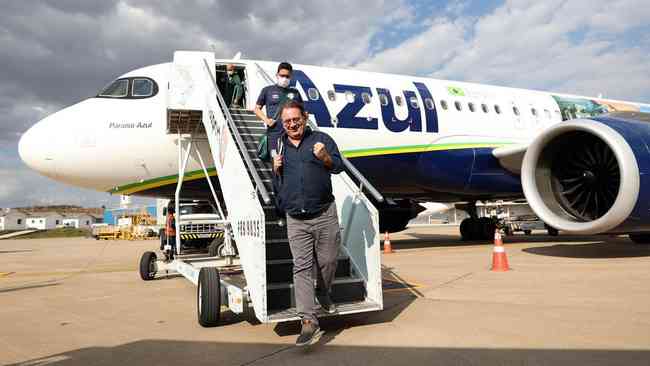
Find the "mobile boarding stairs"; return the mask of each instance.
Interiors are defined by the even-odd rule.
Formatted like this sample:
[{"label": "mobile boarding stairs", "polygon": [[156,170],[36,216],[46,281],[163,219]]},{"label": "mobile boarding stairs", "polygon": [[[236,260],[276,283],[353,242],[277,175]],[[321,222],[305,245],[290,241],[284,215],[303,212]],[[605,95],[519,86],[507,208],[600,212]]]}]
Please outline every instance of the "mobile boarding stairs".
[{"label": "mobile boarding stairs", "polygon": [[[228,109],[216,82],[215,60],[213,53],[176,51],[174,57],[168,95],[167,125],[169,134],[177,135],[179,158],[179,180],[176,191],[176,213],[186,168],[190,155],[200,163],[225,225],[225,247],[220,258],[183,254],[180,245],[176,245],[176,252],[159,261],[153,252],[146,252],[141,259],[140,274],[146,281],[162,274],[174,274],[181,275],[197,286],[197,310],[199,323],[204,326],[218,326],[223,305],[236,314],[254,315],[260,322],[279,322],[299,319],[295,309],[291,254],[286,229],[275,211],[271,181],[271,165],[257,159],[257,141],[265,132],[265,125],[246,109]],[[346,171],[331,177],[342,233],[342,243],[331,297],[337,306],[336,315],[375,311],[383,309],[378,218],[378,212],[362,191],[367,190],[379,203],[384,199],[345,158]],[[210,179],[206,162],[201,155],[200,144],[207,140],[217,174],[219,185],[216,190]],[[258,63],[246,63],[247,75],[272,83],[271,79]],[[180,242],[177,219],[176,242]]]}]

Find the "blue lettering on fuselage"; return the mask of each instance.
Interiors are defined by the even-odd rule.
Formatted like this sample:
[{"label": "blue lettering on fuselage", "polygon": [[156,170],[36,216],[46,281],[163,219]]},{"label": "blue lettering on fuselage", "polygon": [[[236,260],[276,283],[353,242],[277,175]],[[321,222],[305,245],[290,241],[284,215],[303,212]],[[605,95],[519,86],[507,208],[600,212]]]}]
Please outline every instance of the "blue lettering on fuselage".
[{"label": "blue lettering on fuselage", "polygon": [[[384,88],[376,88],[378,95],[385,94],[387,101],[386,105],[380,103],[383,122],[387,129],[393,132],[402,132],[408,129],[414,132],[422,132],[422,121],[421,110],[425,111],[426,133],[439,133],[439,128],[437,111],[434,105],[432,96],[426,85],[420,82],[414,82],[417,92],[424,103],[422,109],[418,103],[412,103],[412,99],[417,97],[416,92],[408,90],[402,91],[408,110],[408,116],[403,120],[397,118],[393,101],[389,90]],[[372,116],[364,117],[357,116],[366,104],[362,95],[366,93],[372,98],[372,90],[368,87],[351,85],[333,84],[334,92],[342,94],[347,103],[337,115],[338,123],[336,127],[340,128],[363,129],[378,129],[378,119]],[[319,127],[334,127],[330,112],[327,107],[320,91],[306,73],[301,70],[294,70],[290,86],[295,88],[299,85],[303,92],[305,109],[314,116],[316,123]],[[309,92],[311,88],[318,92],[315,98],[310,98]],[[349,92],[355,96],[351,101],[346,98]]]},{"label": "blue lettering on fuselage", "polygon": [[386,97],[386,103],[380,102],[383,120],[386,127],[393,132],[401,132],[410,127],[410,131],[422,131],[422,127],[420,109],[418,104],[413,105],[411,102],[411,98],[416,98],[416,94],[412,91],[403,91],[408,110],[408,115],[404,120],[399,119],[396,115],[392,97],[389,89],[377,88],[378,94]]},{"label": "blue lettering on fuselage", "polygon": [[318,91],[315,85],[309,77],[305,73],[300,70],[293,70],[290,86],[295,88],[299,84],[303,90],[304,94],[307,98],[303,98],[304,102],[305,108],[309,113],[314,115],[316,122],[319,127],[333,127],[330,113],[322,98],[319,90],[316,100],[309,99],[308,90],[312,88]]},{"label": "blue lettering on fuselage", "polygon": [[425,101],[425,108],[424,107],[426,118],[426,131],[436,133],[439,131],[437,111],[434,104],[432,109],[426,106],[427,98],[433,104],[433,99],[431,94],[426,86],[422,83],[418,82],[414,82],[414,84],[419,93],[422,100]]},{"label": "blue lettering on fuselage", "polygon": [[345,128],[368,129],[378,129],[378,119],[371,117],[364,118],[356,116],[365,105],[362,94],[366,93],[372,97],[372,90],[368,87],[334,84],[334,91],[337,93],[352,93],[354,97],[352,102],[348,101],[347,105],[337,114],[338,122],[338,127]]}]

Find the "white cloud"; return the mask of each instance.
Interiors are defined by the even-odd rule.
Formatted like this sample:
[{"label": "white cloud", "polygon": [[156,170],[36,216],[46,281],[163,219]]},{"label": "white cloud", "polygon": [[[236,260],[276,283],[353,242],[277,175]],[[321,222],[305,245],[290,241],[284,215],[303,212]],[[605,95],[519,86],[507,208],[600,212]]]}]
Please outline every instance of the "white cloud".
[{"label": "white cloud", "polygon": [[642,0],[616,1],[597,0],[550,1],[510,0],[490,13],[477,18],[460,17],[453,20],[444,16],[433,18],[431,27],[397,46],[374,55],[356,65],[360,69],[420,74],[446,79],[453,79],[529,88],[595,95],[602,92],[613,98],[647,101],[650,96],[650,64],[646,59],[649,50],[647,41],[635,46],[625,36],[646,24],[650,14],[650,8]]}]

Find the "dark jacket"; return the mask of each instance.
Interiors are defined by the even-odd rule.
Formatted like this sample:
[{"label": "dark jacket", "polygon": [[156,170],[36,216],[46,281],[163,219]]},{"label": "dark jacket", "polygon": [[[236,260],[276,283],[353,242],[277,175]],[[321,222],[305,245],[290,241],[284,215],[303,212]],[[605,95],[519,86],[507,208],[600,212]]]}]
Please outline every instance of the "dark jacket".
[{"label": "dark jacket", "polygon": [[[343,162],[337,146],[333,139],[325,133],[318,131],[313,131],[306,126],[304,137],[298,147],[289,142],[287,135],[283,134],[280,138],[281,151],[279,151],[283,156],[283,165],[279,176],[275,175],[277,195],[277,203],[280,209],[293,217],[300,218],[317,214],[326,209],[334,199],[332,192],[331,175],[340,173],[343,169]],[[313,153],[313,146],[318,142],[323,143],[332,159],[332,169],[327,169],[324,165]]]}]

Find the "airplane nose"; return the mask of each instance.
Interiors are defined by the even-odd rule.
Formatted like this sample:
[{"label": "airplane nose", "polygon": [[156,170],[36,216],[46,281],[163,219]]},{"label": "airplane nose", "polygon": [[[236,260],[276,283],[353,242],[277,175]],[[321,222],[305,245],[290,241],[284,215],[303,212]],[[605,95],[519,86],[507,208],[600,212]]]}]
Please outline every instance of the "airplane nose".
[{"label": "airplane nose", "polygon": [[53,145],[53,138],[44,124],[44,121],[40,121],[30,128],[21,136],[18,146],[18,150],[20,157],[25,164],[32,169],[46,176],[55,176],[56,174],[54,167]]}]

